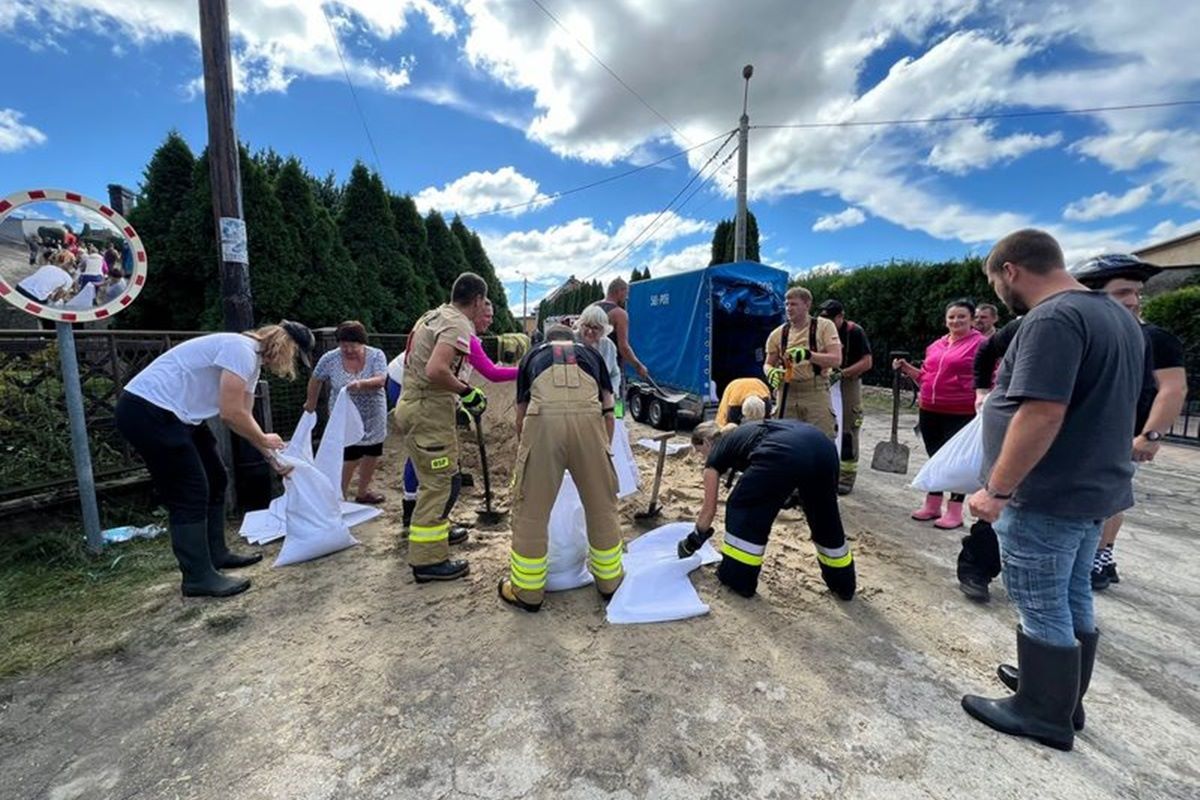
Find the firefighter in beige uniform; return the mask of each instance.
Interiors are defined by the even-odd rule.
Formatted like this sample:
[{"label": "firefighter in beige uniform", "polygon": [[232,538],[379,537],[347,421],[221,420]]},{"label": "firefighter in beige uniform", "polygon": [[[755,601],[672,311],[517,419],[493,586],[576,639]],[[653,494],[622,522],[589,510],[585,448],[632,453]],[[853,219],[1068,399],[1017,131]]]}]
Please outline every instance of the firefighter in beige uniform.
[{"label": "firefighter in beige uniform", "polygon": [[451,302],[424,314],[417,322],[409,338],[404,387],[394,415],[408,455],[412,460],[421,485],[409,533],[409,562],[418,583],[461,578],[470,571],[466,560],[449,560],[449,514],[461,486],[458,459],[456,409],[459,398],[467,411],[477,416],[486,408],[486,399],[480,390],[457,377],[464,360],[469,354],[471,338],[475,331],[473,320],[485,310],[487,284],[474,273],[462,273],[456,280],[451,291]]},{"label": "firefighter in beige uniform", "polygon": [[548,523],[565,471],[570,471],[584,508],[589,546],[589,569],[602,596],[608,599],[623,580],[622,547],[617,506],[617,480],[610,449],[614,425],[612,389],[608,371],[598,351],[573,341],[571,329],[557,325],[547,332],[547,341],[530,351],[522,360],[517,377],[516,417],[519,443],[514,481],[513,519],[509,577],[501,580],[498,589],[502,601],[532,613],[541,608],[548,571]]},{"label": "firefighter in beige uniform", "polygon": [[[842,349],[836,326],[831,320],[809,315],[813,296],[806,288],[795,286],[786,293],[787,323],[771,332],[767,339],[764,372],[771,387],[778,393],[775,402],[779,419],[795,419],[812,424],[832,439],[835,435],[835,419],[829,396],[829,372],[841,365]],[[782,341],[786,329],[787,341]]]}]

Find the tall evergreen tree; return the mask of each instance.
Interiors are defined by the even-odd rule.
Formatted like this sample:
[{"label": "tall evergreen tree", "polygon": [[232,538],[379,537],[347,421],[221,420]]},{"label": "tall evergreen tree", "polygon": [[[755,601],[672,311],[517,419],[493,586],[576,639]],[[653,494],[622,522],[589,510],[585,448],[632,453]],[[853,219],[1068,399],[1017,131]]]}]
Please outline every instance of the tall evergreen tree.
[{"label": "tall evergreen tree", "polygon": [[256,321],[260,324],[275,322],[291,313],[303,288],[302,284],[305,274],[302,265],[304,258],[296,232],[286,221],[282,206],[275,194],[266,167],[251,157],[244,148],[240,148],[241,185],[244,217],[247,228],[251,291]]},{"label": "tall evergreen tree", "polygon": [[[723,219],[718,224],[714,232],[711,248],[710,266],[720,264],[733,262],[735,257],[736,227],[735,219]],[[760,258],[759,231],[756,218],[752,211],[747,211],[746,260],[758,262]]]},{"label": "tall evergreen tree", "polygon": [[451,232],[441,214],[435,210],[431,210],[425,220],[426,231],[431,254],[431,264],[440,286],[447,297],[456,278],[463,272],[470,269],[462,248],[458,240]]},{"label": "tall evergreen tree", "polygon": [[411,263],[401,250],[394,219],[382,181],[359,161],[353,169],[344,190],[338,224],[343,242],[357,266],[361,290],[365,298],[379,297],[383,300],[370,315],[377,330],[389,332],[407,332],[420,314],[430,308],[422,286],[418,283]]},{"label": "tall evergreen tree", "polygon": [[723,218],[717,225],[714,233],[711,245],[710,266],[726,263],[725,250],[729,232],[731,227],[730,222]]},{"label": "tall evergreen tree", "polygon": [[401,249],[413,265],[414,273],[423,287],[428,302],[431,306],[440,304],[448,300],[448,292],[443,290],[432,267],[432,255],[429,245],[424,221],[410,195],[400,196],[393,194],[388,197],[395,222]]},{"label": "tall evergreen tree", "polygon": [[204,297],[206,283],[216,277],[215,263],[202,263],[181,247],[173,233],[178,221],[187,214],[197,175],[197,161],[187,144],[177,131],[172,130],[153,155],[144,172],[144,180],[140,188],[140,201],[129,214],[129,221],[137,231],[148,255],[148,278],[138,301],[113,320],[117,327],[167,330],[195,329],[199,323],[197,296]]},{"label": "tall evergreen tree", "polygon": [[295,233],[300,254],[300,292],[287,316],[304,322],[312,327],[334,326],[347,319],[358,319],[369,328],[373,327],[372,311],[380,304],[380,298],[364,298],[356,266],[342,241],[332,215],[314,196],[312,177],[306,173],[296,159],[290,158],[282,166],[275,181],[274,190],[281,207],[284,221]]},{"label": "tall evergreen tree", "polygon": [[492,326],[494,332],[512,332],[520,330],[509,307],[506,291],[499,279],[478,235],[468,229],[457,214],[451,224],[450,229],[462,248],[470,269],[484,279],[488,285],[488,294],[494,306],[494,320]]},{"label": "tall evergreen tree", "polygon": [[342,186],[337,180],[334,173],[331,169],[322,179],[318,179],[313,176],[308,176],[315,201],[327,210],[335,220],[339,213],[343,190]]}]

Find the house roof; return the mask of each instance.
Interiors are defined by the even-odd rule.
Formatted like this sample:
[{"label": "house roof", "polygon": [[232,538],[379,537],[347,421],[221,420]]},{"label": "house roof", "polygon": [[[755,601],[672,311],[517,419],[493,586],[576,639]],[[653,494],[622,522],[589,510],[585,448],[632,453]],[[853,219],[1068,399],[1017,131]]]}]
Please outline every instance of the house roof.
[{"label": "house roof", "polygon": [[1133,255],[1144,256],[1168,248],[1173,247],[1193,241],[1200,240],[1200,229],[1192,232],[1185,234],[1133,251]]}]

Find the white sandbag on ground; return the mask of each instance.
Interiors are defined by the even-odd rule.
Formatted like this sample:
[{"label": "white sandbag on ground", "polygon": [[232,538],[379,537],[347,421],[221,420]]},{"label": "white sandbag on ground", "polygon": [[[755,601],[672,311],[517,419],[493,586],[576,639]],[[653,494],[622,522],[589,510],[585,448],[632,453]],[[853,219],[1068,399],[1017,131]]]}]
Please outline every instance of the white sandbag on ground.
[{"label": "white sandbag on ground", "polygon": [[983,451],[981,421],[981,415],[976,415],[972,420],[942,446],[923,466],[911,484],[915,488],[928,492],[947,492],[963,494],[970,494],[982,488]]},{"label": "white sandbag on ground", "polygon": [[[667,441],[665,444],[667,456],[674,456],[682,452],[690,451],[691,447],[690,443],[684,443]],[[657,454],[664,444],[649,438],[641,438],[637,440],[637,444]]]},{"label": "white sandbag on ground", "polygon": [[[576,486],[568,472],[564,478],[551,513],[548,528],[548,572],[546,590],[551,592],[570,590],[591,584],[594,580],[587,568],[588,547],[584,509]],[[614,467],[618,480],[618,498],[624,498],[638,491],[639,477],[623,420],[616,420],[612,445]]]},{"label": "white sandbag on ground", "polygon": [[689,573],[702,565],[718,562],[720,557],[710,543],[706,542],[696,553],[685,559],[679,559],[677,551],[678,542],[689,534],[694,526],[687,522],[677,522],[658,527],[629,543],[623,562],[625,578],[607,607],[607,621],[613,624],[647,623],[679,620],[708,613],[709,607],[700,598],[690,580]]},{"label": "white sandbag on ground", "polygon": [[837,445],[840,453],[841,449],[842,435],[844,428],[844,406],[842,394],[842,386],[839,380],[839,382],[830,387],[830,397],[831,407],[835,416],[835,432],[834,441]]}]

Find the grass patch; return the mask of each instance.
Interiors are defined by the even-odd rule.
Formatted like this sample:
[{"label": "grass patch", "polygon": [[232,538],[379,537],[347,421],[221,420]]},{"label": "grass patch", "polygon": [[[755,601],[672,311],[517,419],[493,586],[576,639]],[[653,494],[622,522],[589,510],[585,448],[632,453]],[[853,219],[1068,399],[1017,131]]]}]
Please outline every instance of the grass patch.
[{"label": "grass patch", "polygon": [[[73,521],[41,517],[41,530],[29,530],[0,536],[0,678],[46,669],[71,660],[122,653],[132,633],[152,605],[167,601],[146,593],[146,588],[174,578],[176,567],[167,536],[108,546],[100,556],[92,556],[85,550],[81,527]],[[115,511],[111,516],[134,520],[136,525],[154,521],[147,512],[122,514]]]}]

